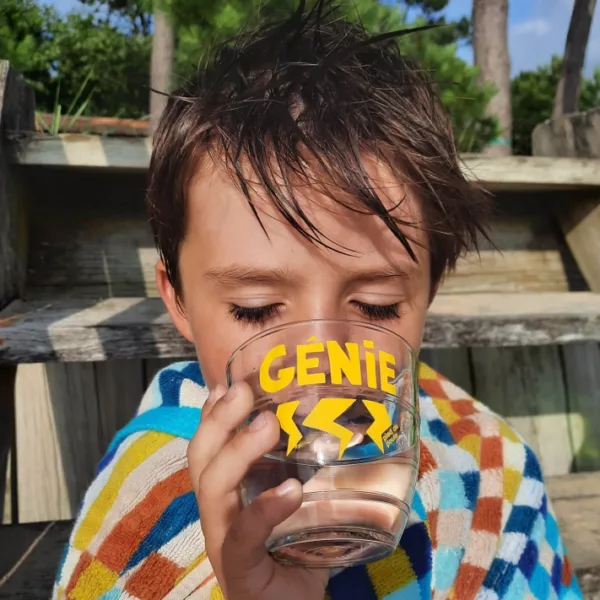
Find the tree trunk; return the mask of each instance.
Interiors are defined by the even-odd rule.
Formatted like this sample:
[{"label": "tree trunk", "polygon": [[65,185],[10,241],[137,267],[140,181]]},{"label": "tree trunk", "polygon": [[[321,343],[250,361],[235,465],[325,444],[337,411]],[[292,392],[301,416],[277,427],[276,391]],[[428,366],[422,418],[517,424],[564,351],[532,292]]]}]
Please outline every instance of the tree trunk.
[{"label": "tree trunk", "polygon": [[512,115],[510,89],[510,61],[507,36],[508,0],[474,0],[472,13],[474,60],[480,71],[480,81],[490,83],[496,88],[497,92],[490,102],[486,114],[497,117],[500,127],[500,135],[483,152],[492,156],[503,156],[512,154],[511,147]]},{"label": "tree trunk", "polygon": [[152,134],[156,130],[167,101],[166,93],[170,92],[173,60],[174,38],[173,28],[164,11],[156,7],[154,13],[154,29],[151,60],[150,89],[149,103],[150,107],[150,121]]},{"label": "tree trunk", "polygon": [[597,0],[575,0],[566,42],[561,77],[558,84],[554,103],[553,118],[578,111],[581,78],[585,57],[595,6]]}]

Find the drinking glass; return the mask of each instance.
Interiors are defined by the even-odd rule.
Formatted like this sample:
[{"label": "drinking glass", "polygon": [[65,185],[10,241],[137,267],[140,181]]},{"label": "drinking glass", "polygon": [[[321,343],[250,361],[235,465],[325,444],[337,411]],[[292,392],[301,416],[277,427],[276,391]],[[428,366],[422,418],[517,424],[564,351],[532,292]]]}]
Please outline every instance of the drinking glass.
[{"label": "drinking glass", "polygon": [[303,487],[303,499],[299,509],[274,529],[267,542],[267,550],[280,562],[311,567],[339,567],[375,561],[393,552],[406,525],[418,472],[419,425],[415,353],[405,340],[391,331],[368,323],[336,320],[314,320],[287,324],[266,330],[250,339],[234,352],[227,365],[227,384],[244,381],[252,388],[255,400],[254,409],[243,426],[247,426],[262,411],[274,412],[280,424],[280,437],[276,445],[250,468],[241,485],[243,505],[251,504],[259,495],[291,478],[299,480]]}]

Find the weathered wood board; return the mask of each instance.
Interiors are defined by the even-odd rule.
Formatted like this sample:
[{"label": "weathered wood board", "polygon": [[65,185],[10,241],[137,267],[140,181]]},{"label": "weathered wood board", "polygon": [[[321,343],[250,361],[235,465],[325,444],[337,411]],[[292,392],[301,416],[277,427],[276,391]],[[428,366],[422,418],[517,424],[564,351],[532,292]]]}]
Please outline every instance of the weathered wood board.
[{"label": "weathered wood board", "polygon": [[[559,159],[521,156],[493,158],[476,155],[463,155],[463,168],[466,176],[495,191],[508,190],[527,190],[586,189],[600,186],[600,178],[595,161],[570,158]],[[53,138],[33,138],[19,158],[20,164],[30,167],[75,167],[116,171],[144,171],[148,168],[151,151],[151,142],[149,138],[106,137],[76,134],[66,134]]]},{"label": "weathered wood board", "polygon": [[569,422],[572,439],[578,442],[574,458],[576,470],[581,471],[600,470],[600,345],[593,342],[579,344],[567,345],[561,349],[563,359],[564,373],[569,413]]},{"label": "weathered wood board", "polygon": [[[121,358],[164,358],[194,355],[193,347],[174,328],[160,299],[112,298],[104,301],[16,302],[0,314],[6,325],[0,329],[0,361],[6,363],[52,361],[92,361]],[[540,345],[587,340],[600,340],[600,295],[588,293],[495,295],[497,294],[439,295],[431,306],[426,324],[423,347],[497,346]]]},{"label": "weathered wood board", "polygon": [[589,286],[592,291],[600,292],[600,198],[595,200],[577,203],[568,210],[561,211],[559,219],[567,242]]},{"label": "weathered wood board", "polygon": [[[572,436],[583,435],[583,446],[575,456],[576,466],[581,469],[600,469],[600,398],[598,372],[600,357],[600,346],[596,344],[583,344],[564,349],[565,380],[571,413],[570,418]],[[565,241],[577,263],[588,289],[594,292],[600,292],[600,194],[595,189],[582,201],[554,207],[556,217],[564,234]],[[583,159],[600,159],[600,110],[596,108],[582,113],[571,114],[547,121],[537,126],[533,133],[532,141],[534,155],[546,157],[579,157]]]},{"label": "weathered wood board", "polygon": [[[0,310],[22,295],[25,283],[27,249],[28,211],[21,185],[12,163],[16,155],[15,141],[33,129],[35,104],[33,92],[18,73],[5,60],[0,60]],[[16,514],[16,498],[10,486],[14,481],[13,465],[14,461],[14,382],[16,374],[14,366],[0,364],[0,515],[3,520],[9,516],[12,521]]]},{"label": "weathered wood board", "polygon": [[557,515],[560,530],[570,558],[574,566],[578,568],[600,568],[600,520],[598,514],[600,503],[600,474],[596,472],[588,473],[572,474],[564,477],[550,478],[547,482],[548,491],[551,498],[553,507]]},{"label": "weathered wood board", "polygon": [[[32,382],[33,395],[22,381],[19,402],[40,407],[37,419],[53,424],[53,434],[32,439],[33,435],[23,434],[34,446],[22,466],[42,454],[51,474],[62,468],[59,491],[68,510],[43,517],[39,505],[23,505],[23,518],[50,518],[71,513],[74,500],[82,495],[113,432],[133,414],[144,388],[160,365],[180,357],[193,358],[193,348],[176,333],[157,298],[154,271],[157,256],[145,218],[144,201],[145,174],[150,148],[150,140],[65,136],[55,140],[34,140],[21,156],[18,170],[28,182],[26,192],[32,199],[29,215],[30,254],[26,303],[14,305],[4,316],[30,312],[0,329],[0,361],[81,361],[86,363],[52,364],[37,373],[41,383]],[[560,208],[583,202],[600,188],[600,176],[597,161],[510,158],[502,161],[465,156],[465,169],[490,190],[507,192],[496,197],[497,212],[490,235],[499,252],[483,242],[481,256],[470,254],[460,261],[455,272],[444,282],[426,328],[424,358],[459,384],[489,403],[485,379],[506,377],[520,359],[520,393],[529,393],[529,414],[515,416],[538,452],[547,450],[539,445],[540,432],[560,429],[559,444],[565,444],[563,421],[575,442],[582,422],[577,413],[567,420],[573,392],[567,396],[557,374],[563,372],[551,351],[556,390],[550,390],[559,406],[547,407],[549,387],[528,382],[539,357],[534,348],[524,354],[507,347],[497,374],[476,375],[474,359],[481,351],[466,349],[471,346],[567,343],[600,338],[600,296],[566,294],[581,273],[573,273],[574,257],[561,246],[560,233],[552,219]],[[573,447],[569,450],[572,461],[563,458],[553,469],[558,472],[581,464],[583,454]],[[516,392],[512,387],[492,396],[491,401],[507,408]],[[537,395],[546,414],[535,416]],[[132,360],[99,363],[107,358]],[[70,405],[83,403],[70,414]],[[545,463],[553,461],[554,447]]]},{"label": "weathered wood board", "polygon": [[574,455],[567,418],[568,408],[563,384],[559,350],[555,345],[542,347],[504,348],[480,348],[472,353],[475,395],[498,414],[504,416],[523,437],[539,458],[545,476],[562,475],[570,472]]},{"label": "weathered wood board", "polygon": [[[70,501],[66,470],[59,440],[59,424],[55,417],[45,366],[40,364],[22,365],[18,368],[16,393],[19,400],[16,404],[17,463],[18,509],[19,522],[26,522],[70,518],[77,505]],[[58,395],[57,401],[72,399],[65,394]],[[88,444],[79,449],[78,454],[88,452]],[[82,399],[78,398],[75,402],[82,403]],[[69,438],[72,433],[66,432]]]},{"label": "weathered wood board", "polygon": [[141,360],[129,361],[111,361],[103,363],[55,363],[23,365],[18,367],[17,396],[23,400],[17,404],[17,433],[19,508],[19,522],[71,518],[75,515],[84,493],[94,477],[98,462],[104,454],[115,432],[130,420],[140,402],[145,386],[143,365]]},{"label": "weathered wood board", "polygon": [[[58,299],[72,297],[74,292],[78,298],[157,296],[154,268],[158,257],[145,215],[143,173],[116,173],[77,171],[62,169],[45,169],[28,179],[27,195],[37,200],[31,206],[31,243],[27,295],[31,299]],[[460,260],[456,272],[450,275],[442,286],[441,293],[564,291],[568,290],[568,275],[557,244],[556,232],[552,223],[552,208],[570,202],[565,196],[531,194],[517,197],[505,194],[497,198],[498,212],[490,230],[493,246],[483,240],[481,256],[471,253]],[[85,201],[80,196],[80,189],[86,189]]]},{"label": "weathered wood board", "polygon": [[419,359],[449,379],[472,396],[474,393],[474,389],[473,372],[469,348],[440,348],[438,349],[424,349],[420,352]]}]

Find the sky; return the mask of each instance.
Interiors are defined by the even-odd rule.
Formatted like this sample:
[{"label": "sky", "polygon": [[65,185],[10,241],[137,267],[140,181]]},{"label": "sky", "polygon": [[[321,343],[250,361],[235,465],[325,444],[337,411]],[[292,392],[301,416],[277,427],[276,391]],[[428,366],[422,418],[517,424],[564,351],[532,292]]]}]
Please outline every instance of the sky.
[{"label": "sky", "polygon": [[[511,68],[513,75],[525,70],[531,70],[550,61],[552,54],[563,55],[568,26],[574,0],[509,0],[509,47],[511,59]],[[584,70],[587,75],[591,74],[596,67],[600,67],[600,16],[596,15],[592,25]],[[450,0],[446,13],[449,18],[456,19],[470,14],[473,0]],[[52,4],[63,14],[82,5],[76,0],[46,0],[47,3]],[[464,47],[459,50],[460,54],[465,60],[472,61],[472,53],[470,47]]]}]

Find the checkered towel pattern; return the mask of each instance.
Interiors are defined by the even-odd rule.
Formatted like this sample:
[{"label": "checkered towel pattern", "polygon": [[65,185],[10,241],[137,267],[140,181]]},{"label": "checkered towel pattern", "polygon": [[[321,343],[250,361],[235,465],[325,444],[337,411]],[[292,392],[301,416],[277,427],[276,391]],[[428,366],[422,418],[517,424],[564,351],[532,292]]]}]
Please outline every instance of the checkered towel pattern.
[{"label": "checkered towel pattern", "polygon": [[[422,362],[419,368],[421,424],[421,458],[419,478],[408,526],[395,553],[373,564],[345,569],[331,578],[326,595],[329,600],[432,600],[576,599],[583,598],[565,553],[536,456],[503,420]],[[223,598],[206,555],[195,500],[187,477],[186,446],[198,426],[201,408],[208,394],[196,362],[175,364],[159,373],[145,395],[136,417],[115,437],[84,500],[74,531],[61,563],[53,597],[72,600],[138,600],[190,598],[216,600]]]}]

